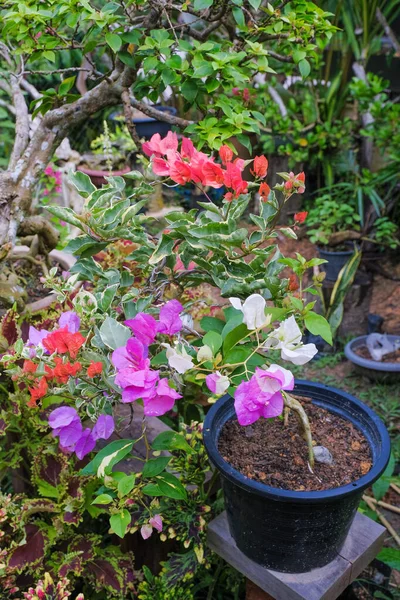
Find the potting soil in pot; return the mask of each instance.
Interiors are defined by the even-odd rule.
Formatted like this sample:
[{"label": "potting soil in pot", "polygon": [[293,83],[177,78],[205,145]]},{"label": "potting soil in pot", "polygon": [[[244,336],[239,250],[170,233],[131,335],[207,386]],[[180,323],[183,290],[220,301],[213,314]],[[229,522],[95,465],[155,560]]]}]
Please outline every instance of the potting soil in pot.
[{"label": "potting soil in pot", "polygon": [[[400,363],[400,349],[399,349],[389,353],[383,355],[381,361],[376,362],[391,363]],[[361,346],[354,349],[354,352],[359,356],[366,359],[370,360],[374,360],[366,346]]]},{"label": "potting soil in pot", "polygon": [[310,399],[296,396],[302,403],[309,419],[315,445],[323,446],[329,450],[333,457],[333,464],[326,464],[315,462],[314,473],[310,472],[307,461],[308,451],[297,416],[291,411],[287,427],[281,418],[260,419],[252,425],[243,427],[235,420],[227,421],[221,432],[218,447],[223,458],[246,477],[276,488],[299,491],[315,491],[331,489],[354,482],[368,472],[371,467],[371,454],[369,444],[361,432],[356,429],[352,423],[311,403]]}]

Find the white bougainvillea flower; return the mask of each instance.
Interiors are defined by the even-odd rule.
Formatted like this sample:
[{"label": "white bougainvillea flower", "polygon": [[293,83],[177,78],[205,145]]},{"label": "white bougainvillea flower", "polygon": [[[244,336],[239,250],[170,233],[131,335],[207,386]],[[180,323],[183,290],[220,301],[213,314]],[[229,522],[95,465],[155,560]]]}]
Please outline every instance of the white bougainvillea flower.
[{"label": "white bougainvillea flower", "polygon": [[297,324],[294,315],[282,322],[280,326],[269,335],[266,341],[265,348],[281,349],[281,359],[291,362],[296,365],[303,365],[310,361],[315,356],[318,351],[315,344],[303,344],[301,331]]},{"label": "white bougainvillea flower", "polygon": [[259,294],[252,294],[247,298],[243,304],[239,298],[231,297],[229,300],[234,308],[243,312],[243,321],[249,330],[259,329],[268,323],[268,320],[265,314],[266,300]]},{"label": "white bougainvillea flower", "polygon": [[203,345],[198,351],[197,356],[197,360],[200,362],[213,359],[213,352],[209,345]]},{"label": "white bougainvillea flower", "polygon": [[192,358],[186,351],[184,347],[180,349],[171,347],[170,344],[165,343],[161,344],[167,349],[166,354],[169,366],[177,371],[178,373],[182,374],[193,367],[194,365]]},{"label": "white bougainvillea flower", "polygon": [[206,384],[209,389],[212,393],[217,395],[221,395],[229,388],[230,382],[228,377],[223,375],[219,372],[215,372],[215,373],[207,375],[206,380]]}]

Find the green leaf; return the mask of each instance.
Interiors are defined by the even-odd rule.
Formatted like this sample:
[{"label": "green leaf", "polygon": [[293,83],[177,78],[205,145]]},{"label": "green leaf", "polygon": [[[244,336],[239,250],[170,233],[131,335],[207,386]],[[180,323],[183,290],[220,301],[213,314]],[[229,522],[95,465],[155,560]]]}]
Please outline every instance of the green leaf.
[{"label": "green leaf", "polygon": [[179,479],[173,475],[169,473],[164,473],[157,477],[157,484],[162,493],[166,496],[170,498],[181,500],[187,500],[187,494],[185,489]]},{"label": "green leaf", "polygon": [[59,492],[58,488],[52,485],[46,481],[40,478],[37,482],[37,488],[40,495],[47,498],[59,498]]},{"label": "green leaf", "polygon": [[200,325],[202,329],[206,332],[213,331],[215,331],[221,334],[223,329],[224,329],[225,323],[225,322],[220,319],[213,317],[203,317],[200,322]]},{"label": "green leaf", "polygon": [[261,0],[249,0],[249,4],[251,5],[253,9],[257,11],[261,4]]},{"label": "green leaf", "polygon": [[164,257],[171,255],[172,251],[175,241],[166,235],[162,235],[157,247],[153,253],[149,260],[149,265],[154,265],[161,261]]},{"label": "green leaf", "polygon": [[400,548],[383,548],[376,558],[386,564],[393,569],[400,571]]},{"label": "green leaf", "polygon": [[122,42],[121,38],[117,35],[113,33],[107,33],[105,37],[105,39],[107,43],[111,48],[114,52],[118,52],[122,46]]},{"label": "green leaf", "polygon": [[74,171],[76,172],[69,171],[68,176],[69,181],[70,181],[81,195],[86,198],[90,195],[98,189],[91,183],[89,176],[79,171]]},{"label": "green leaf", "polygon": [[180,89],[181,92],[183,96],[188,102],[193,103],[198,93],[198,87],[197,83],[192,80],[186,80],[182,85]]},{"label": "green leaf", "polygon": [[143,468],[142,475],[144,478],[148,478],[153,477],[160,474],[166,467],[170,461],[172,457],[157,457],[159,458],[149,460],[145,463]]},{"label": "green leaf", "polygon": [[101,494],[95,498],[92,502],[91,504],[94,505],[105,505],[110,504],[113,500],[113,498],[108,494]]},{"label": "green leaf", "polygon": [[188,453],[192,453],[194,451],[192,449],[186,441],[183,435],[177,433],[173,431],[165,431],[158,435],[153,442],[152,445],[153,450],[183,450]]},{"label": "green leaf", "polygon": [[105,289],[100,295],[99,306],[103,312],[106,312],[110,307],[115,297],[117,291],[119,287],[119,283],[116,283],[105,288]]},{"label": "green leaf", "polygon": [[332,335],[330,326],[327,320],[322,316],[318,314],[313,312],[309,312],[305,317],[304,321],[307,328],[311,333],[315,335],[319,335],[328,343],[332,346]]},{"label": "green leaf", "polygon": [[83,225],[81,221],[77,218],[75,212],[70,208],[57,206],[55,205],[53,206],[45,206],[46,210],[52,214],[60,219],[69,223],[77,228],[82,229]]},{"label": "green leaf", "polygon": [[121,538],[123,538],[131,521],[131,516],[127,509],[123,509],[121,513],[114,514],[110,518],[110,525],[113,532]]},{"label": "green leaf", "polygon": [[70,240],[67,245],[63,250],[76,256],[82,255],[84,252],[86,257],[88,256],[87,251],[89,251],[89,255],[93,255],[105,248],[108,244],[108,242],[100,243],[96,242],[93,238],[87,235],[83,235]]},{"label": "green leaf", "polygon": [[232,15],[233,13],[234,18],[240,29],[244,29],[246,26],[244,15],[242,9],[238,7],[234,7],[232,10]]},{"label": "green leaf", "polygon": [[227,334],[224,340],[223,345],[223,349],[224,355],[249,333],[249,331],[246,325],[242,323],[231,331],[231,332]]},{"label": "green leaf", "polygon": [[134,442],[134,441],[127,439],[117,440],[110,443],[98,452],[94,458],[79,472],[83,475],[97,475],[100,467],[104,470],[111,471],[112,467],[120,461],[131,452]]},{"label": "green leaf", "polygon": [[107,316],[105,320],[101,326],[99,331],[101,339],[106,346],[113,350],[114,350],[125,345],[132,335],[130,329],[109,316]]},{"label": "green leaf", "polygon": [[311,68],[310,64],[307,59],[302,59],[298,64],[300,72],[303,78],[305,78],[310,74]]},{"label": "green leaf", "polygon": [[211,7],[213,3],[213,0],[194,0],[194,5],[193,7],[195,11],[202,11],[207,9]]},{"label": "green leaf", "polygon": [[58,95],[60,96],[64,96],[70,91],[73,86],[75,82],[76,77],[75,76],[64,79],[60,85],[58,91]]},{"label": "green leaf", "polygon": [[119,498],[121,498],[129,494],[133,489],[135,485],[136,476],[137,475],[133,474],[131,475],[127,475],[119,481],[117,489]]},{"label": "green leaf", "polygon": [[144,494],[151,496],[160,496],[164,495],[157,484],[150,483],[150,484],[145,485],[142,490]]},{"label": "green leaf", "polygon": [[218,333],[214,331],[209,331],[203,338],[203,344],[208,346],[212,349],[214,356],[215,356],[217,352],[221,347],[223,342],[221,334]]}]

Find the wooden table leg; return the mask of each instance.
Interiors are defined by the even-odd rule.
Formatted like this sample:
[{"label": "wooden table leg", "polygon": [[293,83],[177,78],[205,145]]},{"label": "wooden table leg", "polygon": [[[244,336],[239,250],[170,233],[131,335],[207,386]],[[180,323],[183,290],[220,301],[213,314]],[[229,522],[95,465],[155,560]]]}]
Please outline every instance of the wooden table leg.
[{"label": "wooden table leg", "polygon": [[274,600],[274,598],[269,594],[265,592],[251,581],[248,578],[246,581],[246,600]]}]

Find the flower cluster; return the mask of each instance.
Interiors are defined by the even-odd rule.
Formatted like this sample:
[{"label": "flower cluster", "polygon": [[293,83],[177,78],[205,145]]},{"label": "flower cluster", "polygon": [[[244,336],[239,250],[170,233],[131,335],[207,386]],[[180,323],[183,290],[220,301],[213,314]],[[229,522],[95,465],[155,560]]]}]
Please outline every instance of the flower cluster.
[{"label": "flower cluster", "polygon": [[44,173],[49,179],[47,185],[43,191],[43,196],[47,196],[53,191],[53,187],[56,193],[60,193],[62,188],[62,175],[61,171],[57,171],[52,168],[51,164],[44,169]]},{"label": "flower cluster", "polygon": [[[224,197],[228,202],[247,192],[249,184],[242,178],[242,173],[245,166],[245,161],[239,158],[233,159],[233,151],[227,146],[221,146],[219,154],[225,168],[215,162],[214,158],[196,150],[192,142],[188,138],[182,137],[180,153],[178,149],[179,143],[177,134],[170,132],[163,140],[159,134],[154,134],[150,141],[143,144],[143,150],[146,155],[151,157],[152,168],[155,175],[167,176],[175,182],[182,185],[189,183],[199,184],[205,187],[209,186],[217,189],[224,186],[232,191],[227,192]],[[257,167],[258,171],[263,173],[262,178],[266,175],[268,163],[266,157],[259,157],[260,160]]]},{"label": "flower cluster", "polygon": [[114,421],[112,416],[101,414],[92,429],[88,428],[84,429],[82,425],[81,420],[77,412],[73,407],[64,406],[56,409],[49,414],[49,425],[53,430],[53,437],[59,437],[61,451],[74,452],[80,460],[94,449],[98,439],[108,439],[114,431]]},{"label": "flower cluster", "polygon": [[134,335],[125,346],[116,349],[112,355],[112,362],[117,371],[115,383],[122,388],[122,403],[129,403],[142,399],[144,406],[144,415],[149,416],[159,416],[172,409],[175,401],[182,396],[169,384],[168,378],[160,378],[160,371],[150,369],[149,346],[155,341],[157,334],[172,336],[180,331],[182,327],[182,321],[180,317],[183,307],[177,300],[171,300],[161,308],[158,321],[151,315],[144,313],[138,313],[134,319],[127,320],[125,324],[133,331]]}]

